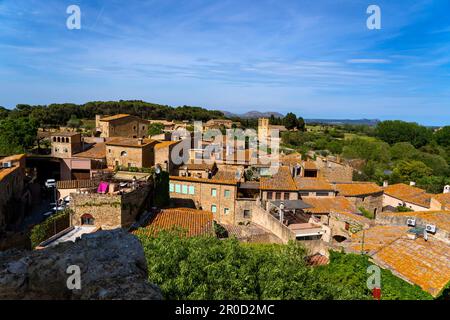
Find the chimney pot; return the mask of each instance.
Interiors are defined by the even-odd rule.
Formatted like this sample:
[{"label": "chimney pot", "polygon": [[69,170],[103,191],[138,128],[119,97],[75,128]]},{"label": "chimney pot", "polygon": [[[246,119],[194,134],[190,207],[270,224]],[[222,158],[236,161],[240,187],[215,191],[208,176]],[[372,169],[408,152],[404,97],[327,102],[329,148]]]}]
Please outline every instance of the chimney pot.
[{"label": "chimney pot", "polygon": [[388,187],[389,183],[388,181],[384,181],[383,183],[383,187]]},{"label": "chimney pot", "polygon": [[414,186],[417,184],[413,181],[411,181],[410,184],[410,186]]}]

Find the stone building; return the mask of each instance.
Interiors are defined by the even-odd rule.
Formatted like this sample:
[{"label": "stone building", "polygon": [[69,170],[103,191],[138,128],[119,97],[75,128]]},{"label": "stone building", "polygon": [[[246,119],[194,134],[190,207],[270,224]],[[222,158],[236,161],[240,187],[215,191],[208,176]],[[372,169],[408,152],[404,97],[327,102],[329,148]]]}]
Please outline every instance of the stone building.
[{"label": "stone building", "polygon": [[0,232],[4,230],[7,225],[19,223],[24,216],[28,205],[31,203],[31,194],[25,190],[25,155],[15,155],[0,159]]},{"label": "stone building", "polygon": [[298,192],[296,184],[294,180],[288,167],[282,166],[278,168],[278,172],[269,178],[260,178],[260,189],[261,193],[260,197],[263,201],[280,200],[298,200]]},{"label": "stone building", "polygon": [[368,182],[353,182],[349,183],[336,183],[336,190],[339,196],[343,196],[347,198],[358,208],[363,208],[371,213],[376,217],[377,214],[382,212],[383,206],[383,189],[374,183]]},{"label": "stone building", "polygon": [[415,187],[413,182],[410,186],[399,182],[399,184],[389,185],[384,187],[383,204],[383,208],[386,210],[394,210],[399,206],[404,206],[414,211],[441,210],[441,205],[438,201],[434,201],[433,197],[434,195],[428,193],[424,190],[420,188]]},{"label": "stone building", "polygon": [[106,147],[106,161],[109,168],[123,167],[148,168],[152,167],[154,164],[154,148],[157,143],[155,140],[138,138],[140,139],[126,138],[111,138],[105,143]]},{"label": "stone building", "polygon": [[161,166],[162,169],[170,173],[174,172],[177,167],[174,162],[171,155],[174,147],[181,141],[161,141],[154,146],[154,164]]},{"label": "stone building", "polygon": [[[272,140],[272,135],[274,135],[275,141],[273,142],[280,142],[281,137],[280,136],[281,132],[283,132],[287,131],[286,127],[282,125],[270,125],[269,123],[269,119],[267,118],[259,118],[258,121],[258,138],[259,142],[264,144],[265,143],[270,144]],[[278,131],[278,136],[275,135],[276,131],[277,129]]]},{"label": "stone building", "polygon": [[324,178],[331,182],[348,182],[353,180],[353,168],[345,163],[340,162],[340,159],[333,160],[329,158],[323,157],[317,157],[315,161],[316,166],[319,172],[320,177]]},{"label": "stone building", "polygon": [[71,222],[71,226],[91,226],[103,229],[103,230],[119,228],[129,228],[139,217],[143,212],[150,209],[151,203],[152,189],[151,184],[145,183],[134,187],[118,190],[116,190],[116,185],[110,183],[108,193],[98,193],[93,188],[91,192],[82,194],[72,193],[71,209],[74,210],[70,218]]},{"label": "stone building", "polygon": [[101,137],[109,138],[110,137],[138,138],[146,138],[148,135],[148,130],[149,122],[138,117],[127,114],[118,114],[113,116],[101,117],[100,115],[96,115],[96,128],[97,134]]},{"label": "stone building", "polygon": [[307,196],[326,197],[335,197],[335,190],[333,186],[327,180],[318,178],[311,178],[296,176],[294,180],[297,186],[297,188],[301,197]]},{"label": "stone building", "polygon": [[207,179],[190,177],[171,176],[169,189],[172,202],[178,206],[183,207],[191,207],[212,212],[216,221],[231,224],[235,224],[235,201],[237,193],[237,182],[233,180]]},{"label": "stone building", "polygon": [[80,133],[72,132],[54,132],[50,137],[51,145],[52,149],[51,151],[51,155],[56,158],[71,158],[75,154],[82,151],[83,147],[82,146],[82,139]]}]

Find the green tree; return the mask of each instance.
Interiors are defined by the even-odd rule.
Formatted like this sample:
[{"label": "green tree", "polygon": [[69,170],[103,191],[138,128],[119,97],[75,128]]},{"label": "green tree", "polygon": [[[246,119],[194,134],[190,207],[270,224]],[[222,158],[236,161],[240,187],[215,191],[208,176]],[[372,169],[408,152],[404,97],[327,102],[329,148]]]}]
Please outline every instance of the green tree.
[{"label": "green tree", "polygon": [[398,162],[394,168],[393,173],[397,175],[404,181],[416,181],[425,177],[432,175],[432,169],[425,165],[423,162],[414,160],[403,160]]},{"label": "green tree", "polygon": [[445,126],[438,130],[434,133],[434,138],[436,142],[440,145],[447,147],[450,147],[450,126]]},{"label": "green tree", "polygon": [[283,123],[285,127],[289,130],[291,130],[297,127],[298,125],[298,120],[295,114],[293,113],[288,113],[283,119]]},{"label": "green tree", "polygon": [[14,118],[9,117],[5,119],[0,121],[0,154],[5,155],[9,155],[14,154],[23,153],[30,150],[34,145],[36,141],[37,133],[37,126],[36,122],[26,117]]},{"label": "green tree", "polygon": [[158,135],[163,133],[164,125],[161,123],[151,123],[148,128],[148,134],[149,136]]},{"label": "green tree", "polygon": [[80,119],[79,119],[74,115],[73,114],[67,123],[67,126],[71,128],[78,128],[80,127],[82,123]]},{"label": "green tree", "polygon": [[418,148],[425,145],[431,141],[432,136],[432,132],[427,128],[416,123],[410,123],[402,121],[397,120],[393,121],[389,120],[378,123],[375,133],[377,137],[386,142],[390,144],[401,142],[410,142],[414,147]]},{"label": "green tree", "polygon": [[304,117],[299,117],[297,120],[297,129],[300,131],[305,132],[306,130],[306,124],[303,118]]},{"label": "green tree", "polygon": [[391,146],[390,151],[393,160],[395,160],[410,159],[411,158],[418,153],[417,149],[410,143],[408,142],[398,142]]}]

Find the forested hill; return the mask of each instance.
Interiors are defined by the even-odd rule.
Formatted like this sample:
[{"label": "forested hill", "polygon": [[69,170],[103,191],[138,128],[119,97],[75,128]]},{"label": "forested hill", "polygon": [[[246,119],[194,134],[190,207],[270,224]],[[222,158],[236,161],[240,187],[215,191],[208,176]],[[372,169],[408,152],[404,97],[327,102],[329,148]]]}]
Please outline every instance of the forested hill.
[{"label": "forested hill", "polygon": [[94,101],[79,105],[70,103],[43,105],[32,105],[20,104],[14,109],[10,111],[0,107],[0,120],[8,115],[20,117],[26,116],[37,121],[39,124],[52,125],[65,125],[71,118],[75,117],[79,119],[94,119],[96,114],[109,115],[123,113],[135,115],[143,118],[150,119],[185,120],[197,120],[206,121],[215,118],[225,118],[224,114],[220,111],[208,110],[200,107],[186,106],[173,107],[166,105],[162,105],[136,100],[127,101],[122,100],[118,101]]}]

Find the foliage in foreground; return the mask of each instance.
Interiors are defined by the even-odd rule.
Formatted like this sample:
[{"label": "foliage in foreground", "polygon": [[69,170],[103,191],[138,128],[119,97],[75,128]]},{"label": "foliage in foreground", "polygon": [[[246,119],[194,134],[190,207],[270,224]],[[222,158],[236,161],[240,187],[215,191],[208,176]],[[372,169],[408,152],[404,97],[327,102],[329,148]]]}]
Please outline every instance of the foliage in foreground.
[{"label": "foliage in foreground", "polygon": [[[331,266],[316,268],[309,267],[305,262],[306,250],[300,245],[292,242],[288,245],[262,244],[242,244],[234,239],[219,240],[213,237],[181,237],[174,231],[159,233],[157,237],[139,236],[147,258],[149,273],[149,281],[159,285],[166,299],[211,299],[215,300],[228,299],[302,299],[310,300],[327,299],[371,299],[371,293],[366,286],[367,275],[366,270],[369,263],[366,257],[333,253]],[[384,271],[382,280],[386,288],[386,299],[423,299],[428,297],[425,292]]]},{"label": "foliage in foreground", "polygon": [[32,228],[30,237],[32,248],[34,248],[42,242],[46,240],[57,233],[69,227],[70,223],[69,221],[70,217],[70,211],[71,210],[67,209],[53,215],[44,221],[36,225]]}]

